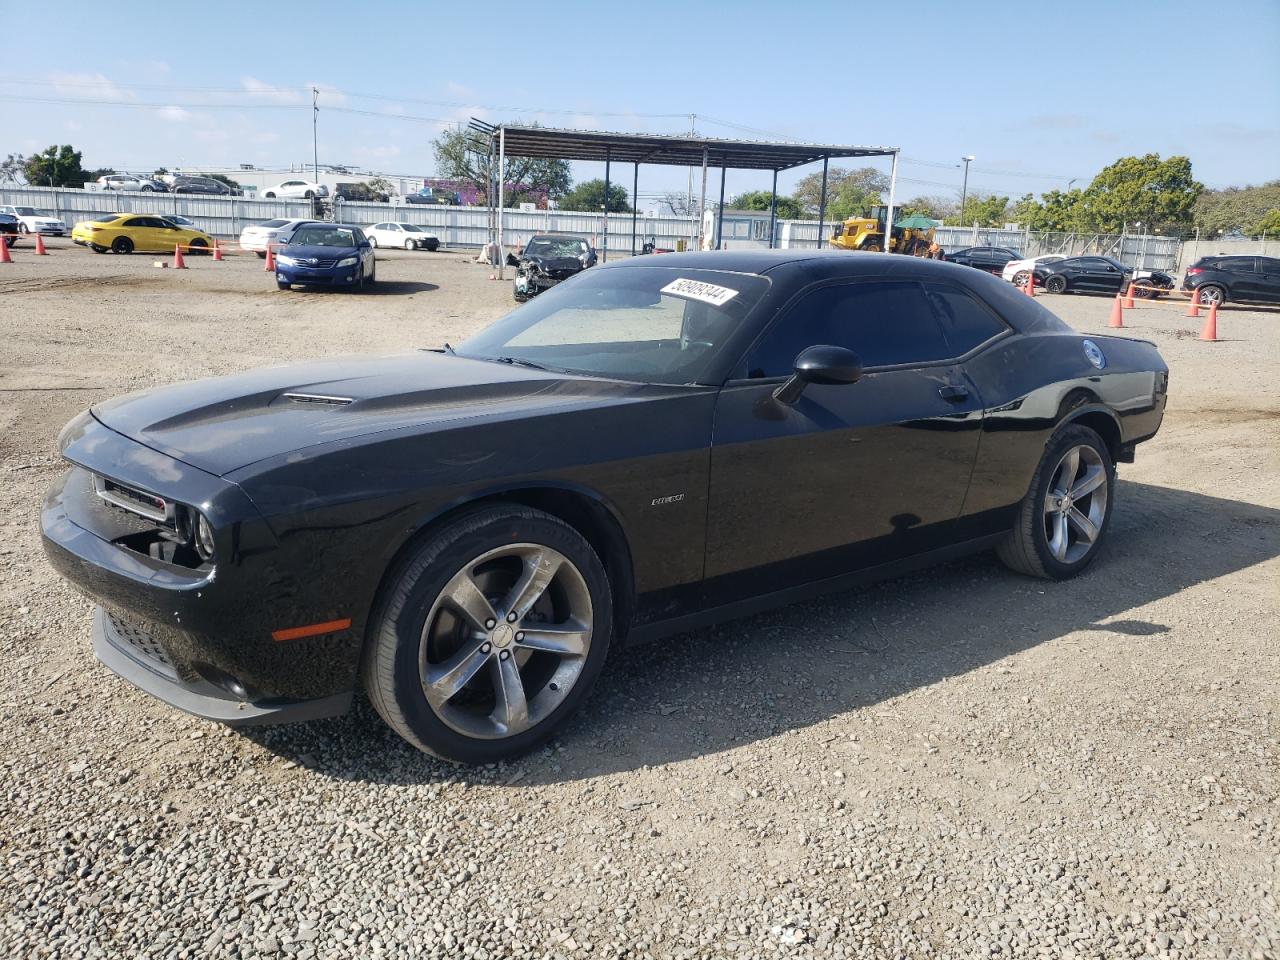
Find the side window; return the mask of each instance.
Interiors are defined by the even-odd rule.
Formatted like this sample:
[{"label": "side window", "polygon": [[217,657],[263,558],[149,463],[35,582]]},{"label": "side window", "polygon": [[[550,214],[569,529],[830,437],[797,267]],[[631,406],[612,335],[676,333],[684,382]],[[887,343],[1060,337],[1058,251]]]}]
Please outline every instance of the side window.
[{"label": "side window", "polygon": [[353,233],[353,237],[354,241],[357,246],[367,243],[367,239],[363,231],[354,228]]},{"label": "side window", "polygon": [[939,283],[925,283],[924,288],[931,303],[937,312],[950,348],[948,356],[961,356],[1007,329],[991,310],[977,300],[969,293],[957,287]]},{"label": "side window", "polygon": [[1219,267],[1224,270],[1236,273],[1249,272],[1255,272],[1255,258],[1249,257],[1232,257],[1227,258],[1220,262]]},{"label": "side window", "polygon": [[146,227],[150,225],[148,218],[142,217],[128,219],[122,226],[133,228]]},{"label": "side window", "polygon": [[828,286],[806,293],[775,324],[751,352],[747,362],[747,376],[756,378],[790,375],[797,355],[810,345],[829,344],[847,347],[859,355],[865,367],[917,363],[946,359],[952,352],[921,285],[912,281],[871,281]]}]

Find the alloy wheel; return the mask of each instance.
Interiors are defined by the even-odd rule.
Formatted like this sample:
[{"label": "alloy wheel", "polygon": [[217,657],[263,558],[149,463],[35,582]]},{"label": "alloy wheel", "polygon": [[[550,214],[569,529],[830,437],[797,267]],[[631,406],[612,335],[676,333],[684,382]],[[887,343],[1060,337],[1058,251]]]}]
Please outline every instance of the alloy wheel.
[{"label": "alloy wheel", "polygon": [[1107,514],[1108,492],[1107,468],[1097,450],[1087,445],[1078,445],[1067,450],[1055,468],[1044,501],[1044,527],[1050,553],[1061,563],[1074,563],[1084,558],[1097,543]]},{"label": "alloy wheel", "polygon": [[517,735],[545,720],[566,698],[583,672],[592,639],[593,612],[590,593],[583,575],[567,557],[546,545],[518,542],[489,550],[464,565],[447,583],[429,611],[422,631],[419,653],[419,678],[427,703],[438,718],[456,732],[477,739],[501,739]]}]

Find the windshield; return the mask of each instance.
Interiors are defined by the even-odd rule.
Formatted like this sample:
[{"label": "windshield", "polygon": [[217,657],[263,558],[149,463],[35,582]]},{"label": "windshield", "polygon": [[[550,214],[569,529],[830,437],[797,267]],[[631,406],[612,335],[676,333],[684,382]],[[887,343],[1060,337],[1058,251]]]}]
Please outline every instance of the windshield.
[{"label": "windshield", "polygon": [[587,253],[588,249],[586,242],[575,238],[533,238],[528,243],[523,252],[525,256],[535,255],[545,257],[561,257],[576,258]]},{"label": "windshield", "polygon": [[348,248],[356,246],[353,230],[335,227],[308,226],[297,229],[289,245],[309,245]]},{"label": "windshield", "polygon": [[461,344],[455,353],[472,358],[527,363],[553,370],[652,383],[702,383],[714,360],[770,286],[769,281],[758,275],[674,268],[629,268],[589,270],[552,288]]}]

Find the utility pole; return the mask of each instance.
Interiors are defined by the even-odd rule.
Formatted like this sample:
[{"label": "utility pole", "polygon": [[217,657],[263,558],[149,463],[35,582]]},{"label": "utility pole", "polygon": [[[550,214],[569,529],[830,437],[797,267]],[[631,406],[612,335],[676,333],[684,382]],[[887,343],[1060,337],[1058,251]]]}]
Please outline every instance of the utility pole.
[{"label": "utility pole", "polygon": [[318,113],[318,87],[312,87],[313,97],[313,174],[314,182],[318,183],[318,142],[317,135]]},{"label": "utility pole", "polygon": [[964,163],[964,173],[959,221],[962,227],[964,224],[964,209],[967,196],[967,180],[969,168],[969,164],[976,159],[973,155],[968,155],[961,158]]}]

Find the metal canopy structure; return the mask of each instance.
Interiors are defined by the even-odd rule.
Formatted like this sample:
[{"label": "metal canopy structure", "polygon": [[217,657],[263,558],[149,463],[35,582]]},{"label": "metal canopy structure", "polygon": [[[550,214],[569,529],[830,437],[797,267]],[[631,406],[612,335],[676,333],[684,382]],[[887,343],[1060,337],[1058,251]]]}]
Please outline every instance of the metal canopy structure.
[{"label": "metal canopy structure", "polygon": [[738,140],[684,136],[618,133],[510,125],[499,127],[505,134],[506,153],[513,156],[683,166],[701,166],[705,157],[711,166],[739,169],[783,171],[825,159],[895,155],[898,148]]},{"label": "metal canopy structure", "polygon": [[[513,156],[605,162],[605,202],[611,184],[611,164],[617,161],[634,165],[632,200],[632,255],[636,254],[638,173],[640,164],[702,167],[702,198],[698,213],[705,210],[708,167],[720,168],[720,198],[715,227],[714,246],[718,249],[722,241],[725,172],[728,168],[772,171],[773,177],[770,213],[769,247],[773,246],[777,223],[777,173],[820,161],[823,165],[817,246],[822,245],[821,226],[825,219],[828,165],[831,159],[892,156],[891,178],[885,236],[891,238],[899,147],[839,145],[707,138],[694,135],[636,134],[516,125],[493,126],[473,120],[471,129],[488,134],[491,152],[496,147],[499,171],[505,169],[505,156]],[[495,177],[498,195],[495,213],[498,247],[501,252],[503,230],[502,195],[504,176]],[[607,210],[602,249],[602,261],[608,257]],[[499,255],[499,277],[502,269]]]}]

